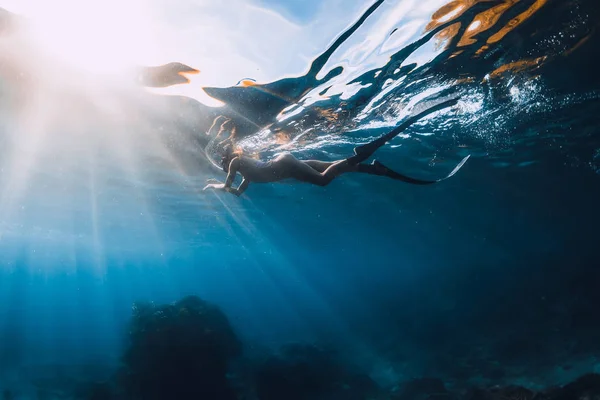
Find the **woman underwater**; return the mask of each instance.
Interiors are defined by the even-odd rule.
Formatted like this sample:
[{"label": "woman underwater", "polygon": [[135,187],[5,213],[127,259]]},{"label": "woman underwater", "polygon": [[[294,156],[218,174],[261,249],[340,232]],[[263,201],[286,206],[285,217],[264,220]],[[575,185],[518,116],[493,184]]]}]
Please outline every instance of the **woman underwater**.
[{"label": "woman underwater", "polygon": [[[251,182],[258,183],[268,183],[291,179],[320,186],[326,186],[339,176],[345,173],[354,172],[382,176],[412,184],[425,185],[439,182],[452,176],[459,170],[469,157],[465,157],[450,174],[439,180],[421,180],[405,176],[390,169],[375,159],[370,165],[364,163],[374,152],[415,122],[426,115],[456,104],[458,100],[452,99],[441,103],[410,117],[404,122],[385,135],[367,144],[356,147],[354,155],[346,159],[331,162],[315,160],[300,160],[288,153],[279,155],[266,162],[247,157],[234,149],[235,129],[231,120],[226,120],[221,126],[216,138],[220,136],[222,132],[229,131],[231,136],[217,144],[222,147],[221,168],[228,174],[225,183],[210,178],[208,185],[202,190],[213,189],[226,191],[239,197],[248,187]],[[243,178],[241,183],[236,189],[232,185],[238,172]],[[220,118],[219,116],[213,123],[212,129]]]}]

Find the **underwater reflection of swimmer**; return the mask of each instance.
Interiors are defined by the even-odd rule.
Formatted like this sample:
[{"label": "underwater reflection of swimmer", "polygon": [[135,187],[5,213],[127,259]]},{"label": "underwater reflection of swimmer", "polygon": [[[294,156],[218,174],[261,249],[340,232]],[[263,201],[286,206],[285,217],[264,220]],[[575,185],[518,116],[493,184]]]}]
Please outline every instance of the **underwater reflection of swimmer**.
[{"label": "underwater reflection of swimmer", "polygon": [[[370,165],[362,163],[372,156],[374,152],[422,117],[445,108],[456,104],[457,100],[453,99],[434,106],[411,117],[385,135],[369,143],[355,148],[355,155],[346,159],[330,162],[315,160],[300,160],[289,154],[282,154],[271,160],[266,162],[254,159],[243,155],[240,151],[235,149],[235,129],[230,120],[226,120],[221,126],[217,138],[225,131],[231,131],[230,137],[217,143],[222,154],[220,163],[222,170],[228,174],[225,183],[210,179],[204,190],[210,189],[223,190],[239,196],[246,190],[251,182],[258,183],[269,183],[291,179],[320,186],[326,186],[339,176],[345,173],[362,173],[379,176],[383,176],[408,183],[422,185],[437,183],[452,176],[462,167],[469,157],[465,157],[454,169],[450,174],[443,178],[435,180],[421,180],[406,176],[392,170],[375,159]],[[243,178],[241,183],[237,188],[231,187],[238,172]]]},{"label": "underwater reflection of swimmer", "polygon": [[141,66],[137,68],[136,73],[137,81],[143,86],[155,88],[164,88],[179,84],[186,84],[190,82],[190,79],[186,75],[198,74],[200,71],[187,65],[177,62],[173,62],[158,66]]}]

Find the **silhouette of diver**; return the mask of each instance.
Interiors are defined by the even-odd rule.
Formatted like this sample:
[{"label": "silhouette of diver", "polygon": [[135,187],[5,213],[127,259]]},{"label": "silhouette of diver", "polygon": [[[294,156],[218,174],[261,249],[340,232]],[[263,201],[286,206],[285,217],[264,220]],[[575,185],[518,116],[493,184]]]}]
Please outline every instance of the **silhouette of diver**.
[{"label": "silhouette of diver", "polygon": [[[356,147],[354,151],[354,155],[346,159],[330,162],[315,160],[300,160],[289,154],[282,154],[269,161],[265,162],[242,155],[240,151],[234,150],[235,127],[231,128],[231,136],[219,143],[222,147],[221,168],[228,174],[225,183],[209,178],[209,184],[205,186],[203,190],[211,189],[222,190],[240,196],[248,187],[250,182],[259,183],[268,183],[291,179],[320,186],[326,186],[341,174],[353,172],[382,176],[412,184],[421,185],[433,184],[449,178],[455,174],[464,164],[470,156],[465,157],[454,169],[451,173],[443,178],[435,180],[422,180],[409,177],[392,170],[376,160],[369,164],[363,164],[377,150],[421,118],[432,113],[457,104],[457,98],[443,102],[407,118],[404,122],[383,136],[369,143]],[[236,188],[232,187],[233,182],[238,172],[244,177],[240,185]],[[222,124],[218,135],[227,130],[231,121],[227,120]]]}]

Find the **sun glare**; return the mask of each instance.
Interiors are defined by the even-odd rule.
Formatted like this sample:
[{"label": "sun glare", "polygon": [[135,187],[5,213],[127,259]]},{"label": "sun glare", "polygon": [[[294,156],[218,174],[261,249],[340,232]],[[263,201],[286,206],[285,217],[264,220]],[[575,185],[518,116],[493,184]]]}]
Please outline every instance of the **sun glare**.
[{"label": "sun glare", "polygon": [[76,0],[61,0],[50,2],[36,2],[23,12],[30,22],[30,26],[35,40],[49,55],[73,66],[94,72],[117,72],[142,63],[153,56],[155,51],[152,36],[152,20],[144,8],[142,2],[137,0],[106,0],[94,2],[84,2]]}]

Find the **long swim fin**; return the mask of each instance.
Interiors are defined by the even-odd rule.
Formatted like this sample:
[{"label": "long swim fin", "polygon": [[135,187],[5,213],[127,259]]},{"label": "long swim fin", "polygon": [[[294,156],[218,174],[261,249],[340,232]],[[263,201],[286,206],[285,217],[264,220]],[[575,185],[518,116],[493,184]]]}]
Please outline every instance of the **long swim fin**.
[{"label": "long swim fin", "polygon": [[413,178],[399,173],[389,168],[377,160],[374,160],[372,164],[385,171],[384,176],[411,184],[420,185],[425,185],[434,184],[440,182],[449,178],[456,174],[462,167],[470,157],[470,154],[462,159],[460,163],[446,176],[442,178],[435,180],[425,180]]},{"label": "long swim fin", "polygon": [[348,158],[350,165],[355,165],[365,161],[377,150],[416,122],[425,116],[457,104],[458,102],[458,98],[454,98],[435,105],[408,118],[402,123],[388,133],[373,141],[357,147],[354,149],[355,155]]}]

